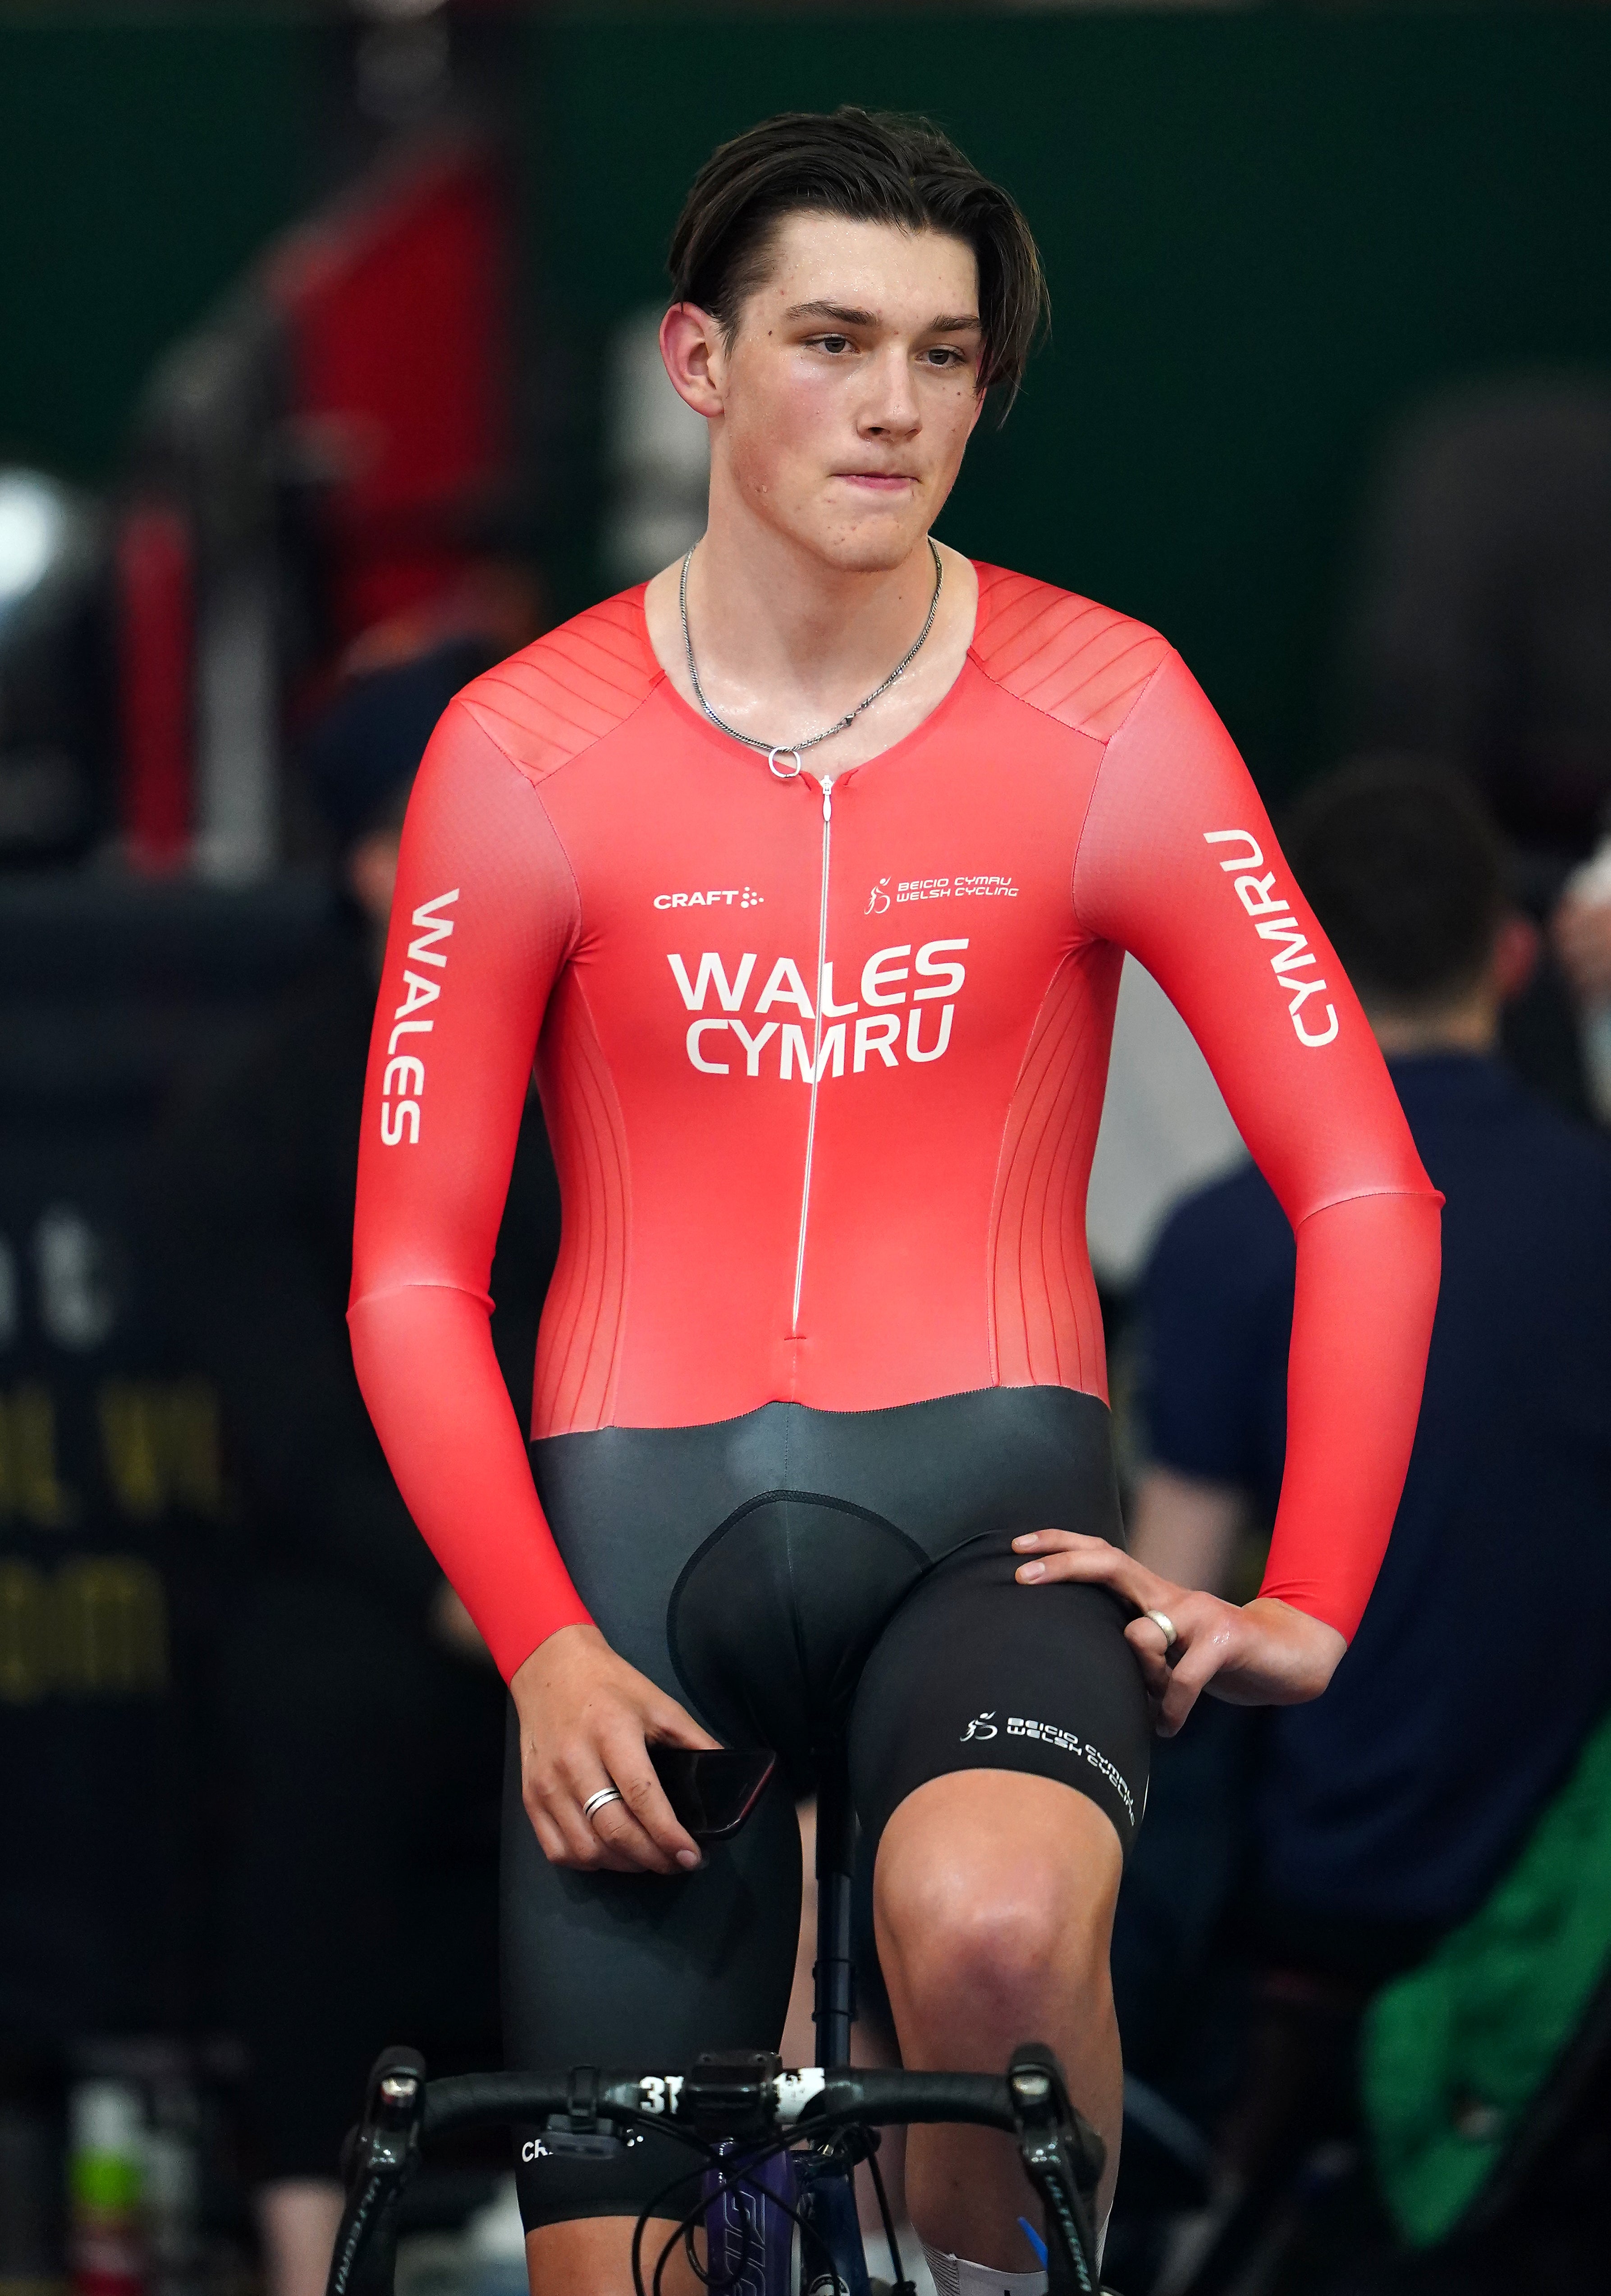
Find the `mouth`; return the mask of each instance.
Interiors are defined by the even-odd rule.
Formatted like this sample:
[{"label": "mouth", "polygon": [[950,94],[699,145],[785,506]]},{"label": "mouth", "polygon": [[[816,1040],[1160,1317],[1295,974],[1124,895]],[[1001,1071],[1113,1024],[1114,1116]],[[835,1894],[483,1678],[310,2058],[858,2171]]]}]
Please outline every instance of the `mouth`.
[{"label": "mouth", "polygon": [[834,474],[844,483],[879,495],[895,495],[915,486],[918,482],[912,474],[897,472],[850,471]]}]

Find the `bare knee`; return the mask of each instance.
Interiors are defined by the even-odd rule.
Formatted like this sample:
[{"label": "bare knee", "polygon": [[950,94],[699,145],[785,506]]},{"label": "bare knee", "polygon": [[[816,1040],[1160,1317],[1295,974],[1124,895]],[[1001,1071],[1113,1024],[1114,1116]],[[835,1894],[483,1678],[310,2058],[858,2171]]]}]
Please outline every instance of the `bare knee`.
[{"label": "bare knee", "polygon": [[[1014,1779],[982,1828],[982,1811],[961,1808],[963,1780],[942,1780],[910,1797],[892,1820],[880,1849],[874,1898],[879,1948],[899,2023],[948,2031],[1015,2030],[1073,1989],[1087,1999],[1107,1988],[1107,1952],[1122,1858],[1109,1825],[1094,1808],[1038,1779]],[[1015,1790],[1039,1824],[1001,1824]],[[978,1800],[982,1781],[977,1773],[966,1782],[966,1800]],[[1061,1798],[1040,1808],[1048,1792]]]},{"label": "bare knee", "polygon": [[1009,2025],[1020,2039],[1055,1998],[1073,1988],[1083,1994],[1106,1988],[1110,1908],[1090,1891],[1068,1888],[1065,1877],[1046,1865],[1030,1860],[985,1877],[957,1867],[933,1871],[915,1887],[897,1883],[880,1896],[879,1936],[895,2005],[914,2025],[994,2030]]},{"label": "bare knee", "polygon": [[1051,1979],[1060,1952],[1042,1876],[1026,1876],[1017,1891],[976,1891],[965,1886],[931,1890],[916,1922],[896,1921],[892,1927],[910,1992],[927,2007],[958,1995],[983,2010],[1035,1996]]}]

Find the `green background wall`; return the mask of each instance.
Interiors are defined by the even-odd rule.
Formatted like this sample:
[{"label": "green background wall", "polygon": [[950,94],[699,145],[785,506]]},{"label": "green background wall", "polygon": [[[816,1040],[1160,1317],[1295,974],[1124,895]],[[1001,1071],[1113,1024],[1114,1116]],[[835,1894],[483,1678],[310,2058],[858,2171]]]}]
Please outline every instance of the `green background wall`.
[{"label": "green background wall", "polygon": [[0,455],[24,456],[75,477],[97,481],[111,473],[136,400],[156,357],[226,287],[268,234],[295,212],[308,177],[321,36],[296,18],[154,11],[150,20],[67,9],[0,13]]},{"label": "green background wall", "polygon": [[[712,143],[770,109],[856,101],[929,109],[1016,192],[1044,243],[1056,304],[1056,337],[1004,433],[981,436],[942,529],[954,543],[1098,595],[1160,624],[1181,645],[1269,784],[1312,767],[1335,737],[1326,668],[1357,489],[1385,423],[1440,382],[1547,362],[1611,366],[1611,19],[1587,12],[1179,14],[733,15],[594,9],[573,19],[524,24],[511,100],[528,187],[531,354],[568,411],[562,453],[581,524],[569,546],[547,537],[561,603],[581,603],[593,580],[584,521],[596,497],[592,377],[610,324],[660,291],[660,257],[684,184]],[[0,18],[0,451],[24,451],[92,477],[106,472],[150,358],[226,284],[265,231],[292,213],[309,176],[324,33],[296,17],[164,16],[149,26]]]}]

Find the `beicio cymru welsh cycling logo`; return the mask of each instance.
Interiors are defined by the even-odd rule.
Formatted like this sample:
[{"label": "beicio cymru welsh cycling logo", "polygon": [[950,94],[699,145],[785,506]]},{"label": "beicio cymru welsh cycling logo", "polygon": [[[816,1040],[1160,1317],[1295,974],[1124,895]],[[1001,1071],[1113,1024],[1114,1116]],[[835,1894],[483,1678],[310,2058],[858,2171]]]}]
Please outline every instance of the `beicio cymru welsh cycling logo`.
[{"label": "beicio cymru welsh cycling logo", "polygon": [[686,1010],[699,1016],[687,1026],[685,1042],[689,1063],[703,1075],[760,1077],[763,1055],[769,1075],[815,1084],[826,1076],[863,1073],[874,1059],[887,1068],[938,1062],[949,1050],[957,1000],[966,972],[957,958],[969,947],[966,937],[886,947],[874,951],[862,965],[854,995],[837,1000],[832,960],[820,966],[820,1013],[814,1007],[802,967],[789,956],[778,956],[744,1014],[761,963],[757,952],[742,954],[730,978],[722,955],[708,949],[700,955],[693,975],[681,953],[667,953],[669,965]]},{"label": "beicio cymru welsh cycling logo", "polygon": [[388,1043],[381,1113],[381,1136],[383,1145],[418,1144],[425,1070],[423,1051],[399,1054],[398,1046],[403,1037],[432,1034],[434,1020],[412,1017],[439,999],[444,983],[412,969],[413,964],[427,965],[445,973],[448,957],[436,945],[451,938],[455,922],[436,914],[457,901],[460,889],[454,889],[416,907],[411,918],[419,936],[408,944],[407,955],[411,963],[402,974],[406,997],[397,1007]]},{"label": "beicio cymru welsh cycling logo", "polygon": [[[1129,1784],[1110,1759],[1067,1728],[1032,1718],[1008,1715],[1004,1722],[1007,1737],[1028,1741],[1080,1759],[1104,1777],[1123,1806],[1132,1826],[1137,1823],[1133,1798]],[[997,1710],[988,1710],[973,1718],[959,1734],[959,1743],[989,1742],[1002,1734],[997,1725]]]},{"label": "beicio cymru welsh cycling logo", "polygon": [[1288,1010],[1295,1035],[1307,1048],[1320,1048],[1335,1041],[1340,1030],[1335,1006],[1326,1004],[1327,1026],[1316,1031],[1308,1027],[1303,1009],[1308,999],[1326,992],[1326,979],[1305,980],[1295,977],[1318,962],[1286,899],[1273,896],[1274,869],[1262,876],[1253,873],[1263,867],[1263,854],[1256,840],[1244,829],[1228,829],[1204,833],[1204,841],[1213,845],[1236,841],[1247,849],[1219,861],[1221,871],[1234,876],[1235,890],[1261,939],[1282,944],[1270,963],[1281,988],[1290,992]]},{"label": "beicio cymru welsh cycling logo", "polygon": [[1081,1750],[1081,1742],[1075,1734],[1059,1726],[1030,1718],[1007,1717],[1008,1736],[1019,1736],[1054,1747],[1060,1751],[1079,1753]]},{"label": "beicio cymru welsh cycling logo", "polygon": [[760,892],[746,885],[737,889],[723,889],[661,893],[654,896],[653,905],[659,910],[738,905],[743,910],[762,905],[764,898]]},{"label": "beicio cymru welsh cycling logo", "polygon": [[893,906],[942,900],[981,898],[1017,898],[1020,890],[1010,875],[999,873],[975,873],[893,881],[888,876],[881,877],[870,890],[864,915],[883,914]]}]

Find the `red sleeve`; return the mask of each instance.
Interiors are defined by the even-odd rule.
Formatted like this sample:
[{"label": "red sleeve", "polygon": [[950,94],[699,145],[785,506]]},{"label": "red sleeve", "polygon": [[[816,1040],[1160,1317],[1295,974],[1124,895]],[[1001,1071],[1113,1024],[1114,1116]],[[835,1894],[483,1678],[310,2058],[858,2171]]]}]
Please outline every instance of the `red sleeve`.
[{"label": "red sleeve", "polygon": [[490,1342],[489,1276],[539,1029],[551,988],[578,923],[578,894],[567,860],[535,787],[456,702],[443,718],[425,754],[408,809],[366,1083],[361,1141],[349,1327],[359,1383],[404,1500],[508,1678],[548,1633],[588,1618],[561,1560],[535,1492],[524,1439]]},{"label": "red sleeve", "polygon": [[1288,1439],[1283,1488],[1262,1590],[1352,1636],[1379,1569],[1409,1464],[1439,1282],[1439,1196],[1424,1172],[1369,1023],[1280,854],[1250,778],[1223,726],[1178,657],[1167,657],[1108,745],[1087,816],[1075,869],[1075,906],[1083,924],[1132,952],[1171,997],[1201,1046],[1250,1151],[1292,1222],[1297,1242],[1296,1291],[1288,1373]]}]

